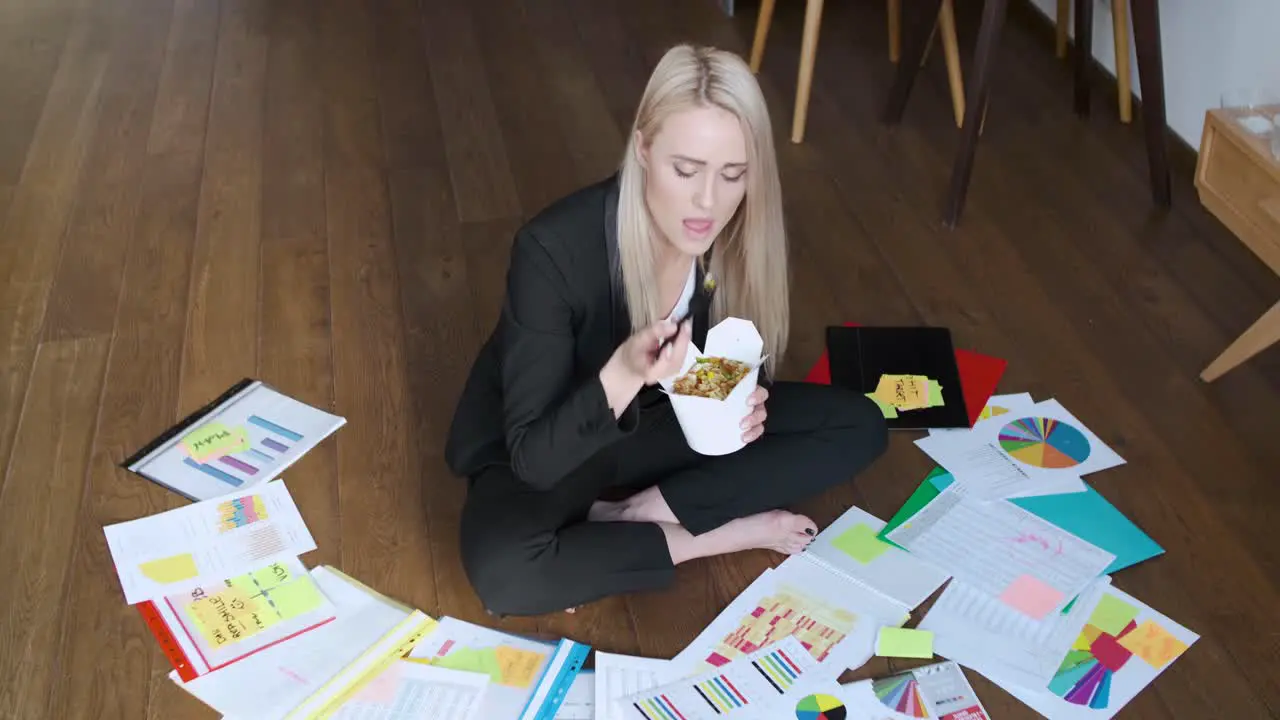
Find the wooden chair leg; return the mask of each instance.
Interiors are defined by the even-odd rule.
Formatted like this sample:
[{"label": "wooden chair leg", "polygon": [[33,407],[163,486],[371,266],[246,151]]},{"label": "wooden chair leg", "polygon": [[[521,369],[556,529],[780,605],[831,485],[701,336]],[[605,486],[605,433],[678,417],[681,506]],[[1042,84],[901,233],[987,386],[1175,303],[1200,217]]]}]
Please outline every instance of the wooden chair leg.
[{"label": "wooden chair leg", "polygon": [[943,0],[940,12],[939,21],[955,120],[958,128],[963,126],[965,111],[964,85],[954,10],[954,0]]},{"label": "wooden chair leg", "polygon": [[803,141],[807,119],[807,111],[816,56],[824,0],[807,0],[802,41],[801,53],[792,130],[792,142],[797,144]]},{"label": "wooden chair leg", "polygon": [[972,68],[972,78],[966,105],[966,116],[961,130],[962,138],[955,162],[945,207],[943,221],[947,227],[954,228],[963,210],[974,163],[979,134],[984,123],[982,117],[987,106],[991,74],[1002,28],[1006,16],[1008,0],[985,0],[980,30],[977,40]]},{"label": "wooden chair leg", "polygon": [[895,76],[894,84],[887,98],[883,119],[888,124],[897,124],[901,120],[915,80],[920,70],[920,63],[926,52],[929,29],[939,16],[941,0],[912,0],[907,6],[907,14],[904,25],[902,54]]},{"label": "wooden chair leg", "polygon": [[758,73],[760,68],[775,5],[775,0],[761,0],[760,6],[750,58],[749,66],[753,73]]},{"label": "wooden chair leg", "polygon": [[1127,124],[1132,120],[1132,100],[1129,39],[1128,0],[1112,0],[1112,9],[1114,44],[1116,60],[1119,117],[1121,122]]},{"label": "wooden chair leg", "polygon": [[1092,0],[1081,0],[1075,4],[1075,47],[1074,70],[1074,104],[1076,113],[1081,116],[1088,116],[1090,109],[1089,84],[1089,73],[1092,57],[1093,5]]},{"label": "wooden chair leg", "polygon": [[888,44],[890,61],[894,63],[899,62],[901,55],[901,0],[887,0],[888,26]]},{"label": "wooden chair leg", "polygon": [[1270,346],[1280,342],[1280,302],[1277,302],[1212,362],[1200,375],[1201,379],[1206,382],[1211,382],[1248,360]]},{"label": "wooden chair leg", "polygon": [[1071,20],[1071,4],[1072,0],[1057,0],[1056,41],[1056,54],[1057,58],[1062,59],[1066,58],[1068,43],[1068,26]]},{"label": "wooden chair leg", "polygon": [[1159,14],[1157,0],[1132,0],[1130,11],[1137,57],[1140,85],[1143,97],[1143,118],[1148,154],[1152,196],[1157,205],[1166,208],[1171,206],[1171,183],[1166,136],[1167,125]]}]

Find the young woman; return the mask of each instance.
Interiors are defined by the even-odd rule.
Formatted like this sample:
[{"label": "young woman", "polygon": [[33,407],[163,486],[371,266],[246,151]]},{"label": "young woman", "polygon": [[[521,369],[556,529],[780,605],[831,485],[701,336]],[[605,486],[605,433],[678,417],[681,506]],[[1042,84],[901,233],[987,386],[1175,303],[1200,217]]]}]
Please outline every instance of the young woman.
[{"label": "young woman", "polygon": [[[789,319],[787,251],[772,130],[762,94],[746,63],[731,53],[686,45],[673,48],[659,62],[642,97],[619,174],[554,203],[527,223],[514,238],[502,315],[474,366],[455,414],[446,461],[470,482],[461,520],[461,553],[468,577],[490,613],[526,615],[569,609],[605,596],[660,588],[672,579],[675,565],[695,558],[761,547],[792,554],[803,550],[817,530],[811,519],[779,509],[851,478],[885,451],[885,421],[872,400],[836,387],[769,381],[786,348]],[[702,348],[707,329],[729,315],[754,321],[763,338],[768,359],[741,425],[746,447],[727,456],[701,456],[690,449],[657,380],[677,374],[690,341]],[[681,324],[708,271],[717,282],[711,305]]]}]

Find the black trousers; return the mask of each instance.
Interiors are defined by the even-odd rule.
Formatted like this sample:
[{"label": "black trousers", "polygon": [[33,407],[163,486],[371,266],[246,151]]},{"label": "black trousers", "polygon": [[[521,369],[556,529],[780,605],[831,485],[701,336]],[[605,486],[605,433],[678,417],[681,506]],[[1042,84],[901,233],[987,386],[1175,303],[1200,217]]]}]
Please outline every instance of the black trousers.
[{"label": "black trousers", "polygon": [[539,491],[518,479],[509,466],[493,466],[472,477],[461,520],[461,550],[464,568],[475,590],[489,611],[501,615],[532,615],[567,609],[611,595],[656,589],[668,585],[675,571],[662,529],[654,523],[586,521],[589,508],[605,494],[627,494],[656,484],[681,525],[697,536],[734,519],[785,506],[849,480],[879,457],[887,446],[887,431],[882,414],[870,399],[843,388],[805,383],[776,382],[770,389],[764,435],[731,455],[706,457],[689,449],[666,397],[642,411],[638,431],[595,456],[550,491]]}]

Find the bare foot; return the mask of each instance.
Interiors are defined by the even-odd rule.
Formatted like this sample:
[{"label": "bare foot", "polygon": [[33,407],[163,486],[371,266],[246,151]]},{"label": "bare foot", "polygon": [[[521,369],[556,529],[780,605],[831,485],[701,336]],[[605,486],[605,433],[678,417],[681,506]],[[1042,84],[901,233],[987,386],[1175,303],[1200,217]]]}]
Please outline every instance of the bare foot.
[{"label": "bare foot", "polygon": [[618,522],[623,521],[623,512],[625,503],[621,502],[595,501],[589,510],[588,515],[588,521],[597,522]]},{"label": "bare foot", "polygon": [[679,522],[657,486],[652,486],[618,502],[595,501],[588,512],[588,520],[598,522],[642,522],[679,524]]},{"label": "bare foot", "polygon": [[773,510],[734,520],[712,531],[695,537],[682,527],[663,524],[673,562],[677,564],[695,558],[729,553],[752,549],[768,549],[788,555],[799,553],[806,548],[816,534],[816,524],[807,517],[781,510]]}]

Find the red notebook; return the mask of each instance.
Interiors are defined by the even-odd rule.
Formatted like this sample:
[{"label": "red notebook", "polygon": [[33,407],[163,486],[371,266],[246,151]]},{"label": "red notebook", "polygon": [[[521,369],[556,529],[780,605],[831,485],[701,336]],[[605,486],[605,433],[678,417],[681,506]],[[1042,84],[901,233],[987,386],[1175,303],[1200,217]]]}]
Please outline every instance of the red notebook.
[{"label": "red notebook", "polygon": [[[1008,365],[1006,360],[969,351],[956,349],[955,353],[961,381],[963,394],[971,425],[976,422],[987,402],[996,390],[999,382]],[[805,378],[806,382],[821,384],[831,384],[829,355],[825,350]],[[848,327],[855,327],[857,323],[843,323]]]}]

